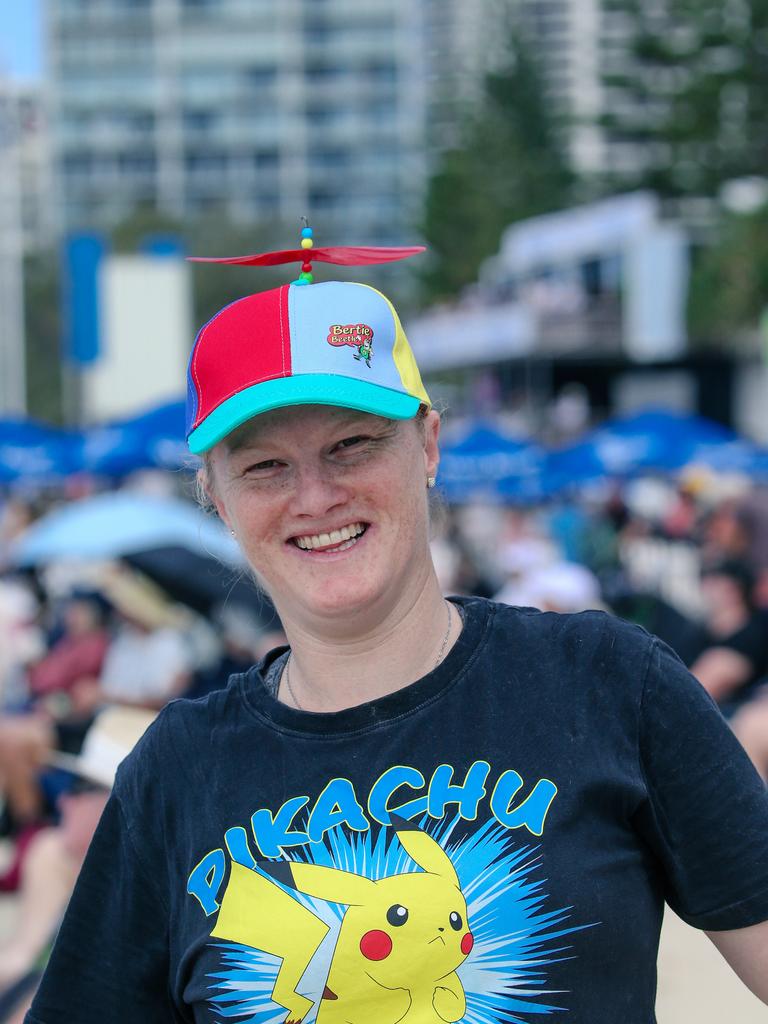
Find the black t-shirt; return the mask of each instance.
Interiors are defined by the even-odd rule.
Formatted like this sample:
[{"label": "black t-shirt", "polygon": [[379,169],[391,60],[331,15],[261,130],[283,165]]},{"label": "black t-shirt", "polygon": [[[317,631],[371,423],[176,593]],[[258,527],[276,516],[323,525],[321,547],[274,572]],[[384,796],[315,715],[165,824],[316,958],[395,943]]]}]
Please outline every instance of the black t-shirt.
[{"label": "black t-shirt", "polygon": [[166,1024],[170,1021],[312,1022],[366,1024],[537,1021],[543,1015],[580,1024],[648,1024],[654,1020],[657,948],[664,897],[688,923],[711,930],[740,928],[768,919],[768,794],[712,702],[669,649],[640,629],[596,611],[569,616],[514,609],[479,599],[463,599],[464,631],[444,661],[428,676],[381,699],[332,714],[305,713],[275,701],[262,677],[279,652],[203,700],[172,702],[124,764],[88,856],[28,1024]]}]

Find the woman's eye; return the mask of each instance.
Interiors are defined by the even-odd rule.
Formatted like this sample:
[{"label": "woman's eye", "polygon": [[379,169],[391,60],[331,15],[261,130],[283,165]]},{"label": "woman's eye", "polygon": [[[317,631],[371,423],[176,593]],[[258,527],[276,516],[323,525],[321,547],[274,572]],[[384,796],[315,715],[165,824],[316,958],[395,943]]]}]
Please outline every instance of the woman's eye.
[{"label": "woman's eye", "polygon": [[346,438],[339,442],[338,447],[344,449],[352,448],[364,442],[367,438],[360,436],[352,436],[354,437]]},{"label": "woman's eye", "polygon": [[272,469],[279,465],[278,461],[273,459],[265,460],[247,467],[245,471],[246,473],[263,471]]}]

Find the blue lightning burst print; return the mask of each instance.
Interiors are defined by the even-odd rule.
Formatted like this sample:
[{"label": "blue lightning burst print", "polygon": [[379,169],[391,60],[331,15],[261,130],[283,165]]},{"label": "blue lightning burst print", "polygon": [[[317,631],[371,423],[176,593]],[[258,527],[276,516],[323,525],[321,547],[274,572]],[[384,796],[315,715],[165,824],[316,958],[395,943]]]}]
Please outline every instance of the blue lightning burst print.
[{"label": "blue lightning burst print", "polygon": [[[567,937],[592,925],[568,924],[572,908],[546,909],[546,880],[542,875],[542,860],[537,845],[514,845],[507,830],[490,820],[470,836],[453,840],[458,819],[445,823],[426,818],[419,824],[446,852],[452,861],[465,897],[474,946],[457,971],[466,995],[466,1010],[461,1020],[470,1024],[529,1024],[532,1018],[567,1013],[567,995],[547,985],[550,966],[575,955]],[[233,942],[215,943],[221,957],[220,970],[210,974],[210,1005],[217,1024],[235,1020],[240,1024],[285,1024],[286,1010],[270,999],[281,962],[276,956]],[[376,881],[393,875],[421,870],[388,829],[347,833],[340,826],[327,834],[325,843],[310,843],[296,860],[355,873]],[[312,1024],[316,1019],[346,906],[310,897],[291,889],[290,894],[328,926],[328,932],[296,988],[314,1004],[303,1024]]]}]

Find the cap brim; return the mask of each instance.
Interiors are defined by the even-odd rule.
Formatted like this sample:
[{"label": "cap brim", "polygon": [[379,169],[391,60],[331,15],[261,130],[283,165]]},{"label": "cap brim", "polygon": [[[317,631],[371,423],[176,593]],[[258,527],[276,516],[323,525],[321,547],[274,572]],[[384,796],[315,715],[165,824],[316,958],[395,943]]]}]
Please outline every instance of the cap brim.
[{"label": "cap brim", "polygon": [[409,419],[416,415],[422,402],[420,398],[376,384],[334,374],[302,374],[258,383],[233,395],[211,412],[188,436],[188,445],[193,454],[203,454],[242,424],[256,415],[281,407],[310,404],[326,405],[353,409],[393,419]]}]

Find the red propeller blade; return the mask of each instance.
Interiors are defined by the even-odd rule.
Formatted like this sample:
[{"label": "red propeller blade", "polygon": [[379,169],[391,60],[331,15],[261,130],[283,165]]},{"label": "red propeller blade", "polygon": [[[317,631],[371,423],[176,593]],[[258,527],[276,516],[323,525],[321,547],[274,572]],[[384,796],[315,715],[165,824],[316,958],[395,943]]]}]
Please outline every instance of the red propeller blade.
[{"label": "red propeller blade", "polygon": [[340,246],[338,247],[320,247],[307,249],[301,248],[235,257],[216,258],[196,257],[189,257],[189,261],[234,265],[272,266],[294,262],[322,262],[345,266],[352,266],[384,263],[404,259],[425,251],[425,246],[397,247],[360,247]]}]

